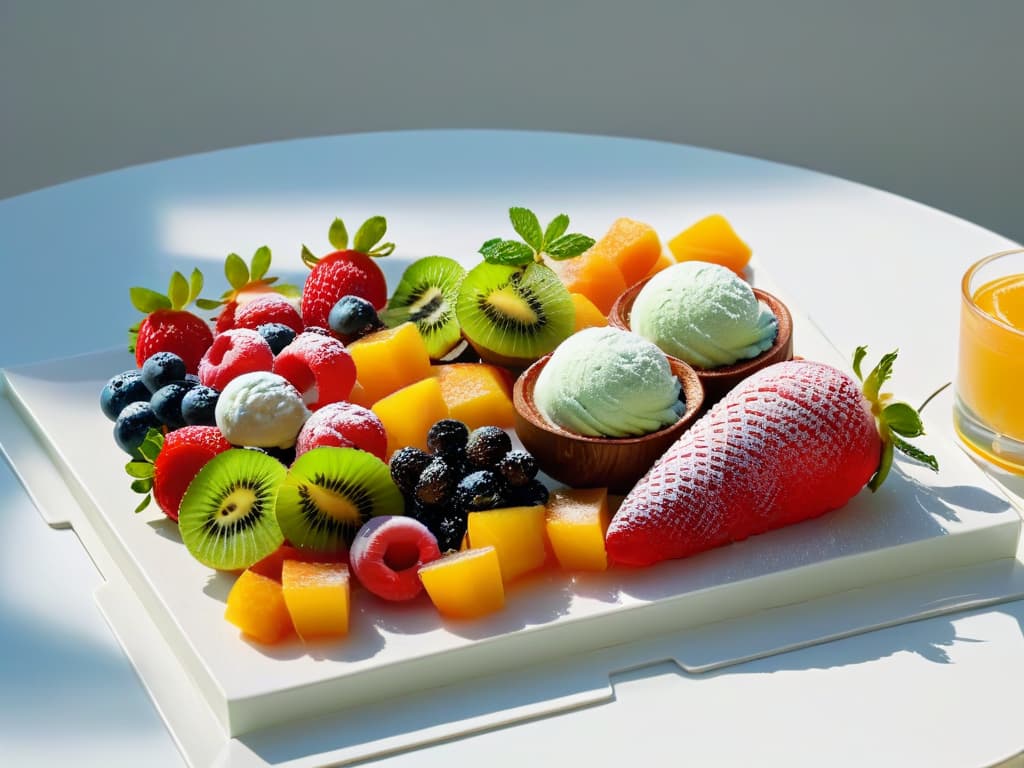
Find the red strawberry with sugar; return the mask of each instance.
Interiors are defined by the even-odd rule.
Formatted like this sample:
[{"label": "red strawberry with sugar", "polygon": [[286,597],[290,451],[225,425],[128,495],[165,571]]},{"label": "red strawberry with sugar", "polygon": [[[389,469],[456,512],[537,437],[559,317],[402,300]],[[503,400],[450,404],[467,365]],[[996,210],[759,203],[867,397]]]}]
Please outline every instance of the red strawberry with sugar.
[{"label": "red strawberry with sugar", "polygon": [[185,309],[195,300],[202,289],[203,275],[196,268],[188,280],[177,270],[172,274],[167,294],[163,295],[149,289],[135,286],[130,289],[130,297],[133,305],[147,316],[129,330],[129,351],[134,351],[137,365],[141,368],[144,362],[156,352],[170,352],[179,356],[185,363],[187,372],[196,373],[200,359],[213,342],[213,334],[207,322]]},{"label": "red strawberry with sugar", "polygon": [[[905,403],[890,403],[878,390],[891,373],[895,353],[887,354],[860,387],[850,376],[828,365],[804,360],[781,363],[768,367],[740,383],[670,447],[626,497],[606,531],[606,549],[611,562],[637,566],[690,555],[814,517],[843,506],[867,484],[874,491],[885,478],[891,465],[894,447],[937,470],[936,460],[900,439],[924,433],[918,413]],[[858,350],[854,366],[857,376],[864,349]]]},{"label": "red strawberry with sugar", "polygon": [[[249,265],[237,253],[229,253],[225,260],[224,273],[230,287],[218,300],[200,299],[196,303],[200,308],[209,310],[220,309],[215,321],[215,330],[218,334],[236,327],[257,328],[250,324],[240,326],[236,317],[238,310],[245,307],[248,303],[268,297],[286,299],[298,299],[300,291],[297,286],[286,284],[277,284],[279,277],[266,277],[272,261],[272,255],[268,246],[261,246],[254,254]],[[299,314],[291,307],[294,314],[288,317],[288,322],[278,319],[269,320],[263,322],[283,322],[291,328]],[[301,319],[298,326],[296,333],[301,331]]]},{"label": "red strawberry with sugar", "polygon": [[373,259],[389,255],[394,249],[394,243],[378,244],[385,234],[387,225],[384,216],[375,216],[364,222],[355,235],[352,249],[348,249],[348,234],[342,219],[335,219],[329,230],[329,239],[336,251],[321,258],[316,257],[307,247],[303,246],[302,261],[312,269],[303,287],[301,311],[302,319],[306,326],[328,327],[328,317],[332,308],[343,296],[354,295],[369,300],[378,311],[387,303],[387,288],[384,274]]},{"label": "red strawberry with sugar", "polygon": [[272,370],[274,363],[273,351],[264,337],[254,330],[243,328],[233,328],[218,335],[200,361],[198,368],[198,376],[202,385],[222,391],[232,379],[246,373]]},{"label": "red strawberry with sugar", "polygon": [[302,319],[295,307],[283,296],[271,293],[254,299],[238,307],[235,311],[235,327],[256,330],[262,325],[272,323],[279,323],[292,329],[297,335],[303,331],[303,324]]},{"label": "red strawberry with sugar", "polygon": [[205,464],[214,456],[232,447],[216,426],[187,426],[162,435],[155,430],[151,430],[140,450],[145,460],[130,462],[125,469],[134,479],[132,489],[141,493],[147,496],[135,511],[140,511],[149,505],[150,492],[160,508],[170,519],[177,521],[181,500],[188,486]]}]

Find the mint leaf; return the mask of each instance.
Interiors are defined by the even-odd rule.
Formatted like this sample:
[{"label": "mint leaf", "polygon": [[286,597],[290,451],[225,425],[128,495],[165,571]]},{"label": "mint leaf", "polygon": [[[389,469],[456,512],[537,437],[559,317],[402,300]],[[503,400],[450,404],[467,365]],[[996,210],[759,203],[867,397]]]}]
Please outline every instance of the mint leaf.
[{"label": "mint leaf", "polygon": [[339,218],[335,218],[329,229],[328,238],[332,246],[337,250],[346,250],[348,246],[348,233],[343,221]]},{"label": "mint leaf", "polygon": [[152,479],[146,478],[144,479],[137,479],[131,483],[131,490],[137,493],[148,493],[151,491],[153,483]]},{"label": "mint leaf", "polygon": [[879,466],[875,473],[868,484],[868,488],[873,492],[877,490],[882,484],[890,471],[893,459],[893,442],[883,437],[882,451]]},{"label": "mint leaf", "polygon": [[188,300],[185,304],[190,304],[197,299],[204,285],[204,279],[200,270],[194,267],[189,279],[189,291]]},{"label": "mint leaf", "polygon": [[882,412],[882,421],[898,434],[908,438],[917,437],[924,434],[923,423],[917,411],[912,408],[909,404],[898,402],[886,406]]},{"label": "mint leaf", "polygon": [[211,300],[203,298],[200,298],[195,301],[197,307],[204,310],[213,310],[223,306],[224,302],[215,300]]},{"label": "mint leaf", "polygon": [[552,243],[565,233],[569,224],[569,217],[563,213],[555,217],[548,225],[544,233],[543,239],[545,246]]},{"label": "mint leaf", "polygon": [[353,243],[353,248],[357,251],[368,254],[384,235],[387,228],[386,219],[382,216],[375,216],[366,220],[360,227],[355,236]]},{"label": "mint leaf", "polygon": [[251,265],[250,276],[251,280],[256,281],[260,280],[268,272],[271,262],[271,250],[265,245],[256,250],[252,259]]},{"label": "mint leaf", "polygon": [[511,207],[509,211],[510,219],[515,230],[530,247],[536,252],[540,252],[544,244],[544,238],[539,221],[534,213],[528,209],[520,207]]},{"label": "mint leaf", "polygon": [[136,309],[146,314],[162,309],[170,309],[172,305],[169,298],[154,291],[143,287],[130,287],[130,296],[131,302]]},{"label": "mint leaf", "polygon": [[853,365],[852,363],[853,370],[859,380],[863,382],[863,376],[861,370],[861,364],[867,353],[867,346],[858,346],[855,351],[853,358]]},{"label": "mint leaf", "polygon": [[149,505],[152,499],[151,495],[148,492],[146,495],[134,511],[136,514],[141,512],[146,509]]},{"label": "mint leaf", "polygon": [[545,252],[556,260],[563,260],[575,257],[581,254],[593,246],[595,242],[593,238],[577,233],[562,236],[550,243],[546,243]]},{"label": "mint leaf", "polygon": [[897,437],[893,435],[892,440],[893,445],[902,453],[928,466],[934,471],[938,472],[939,466],[936,458],[929,454]]},{"label": "mint leaf", "polygon": [[154,462],[163,446],[164,439],[162,433],[158,430],[154,428],[150,428],[147,432],[146,436],[139,448],[139,452],[147,462]]},{"label": "mint leaf", "polygon": [[877,365],[868,376],[864,383],[863,392],[867,399],[872,402],[877,400],[881,386],[891,377],[893,365],[898,355],[898,350],[895,350],[883,356]]},{"label": "mint leaf", "polygon": [[234,289],[238,290],[243,288],[249,281],[249,270],[244,260],[237,253],[231,253],[226,257],[225,264],[225,275],[228,282]]},{"label": "mint leaf", "polygon": [[523,242],[508,240],[495,239],[488,241],[480,248],[480,252],[486,262],[511,266],[519,266],[531,263],[534,259],[535,254],[532,248]]},{"label": "mint leaf", "polygon": [[140,479],[147,478],[152,478],[154,474],[153,464],[146,461],[130,461],[125,466],[125,471],[129,476]]}]

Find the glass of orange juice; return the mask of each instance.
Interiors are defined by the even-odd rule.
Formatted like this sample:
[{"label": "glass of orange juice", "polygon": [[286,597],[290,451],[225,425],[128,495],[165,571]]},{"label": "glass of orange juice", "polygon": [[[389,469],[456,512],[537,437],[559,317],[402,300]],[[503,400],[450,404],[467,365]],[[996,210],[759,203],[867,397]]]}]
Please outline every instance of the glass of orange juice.
[{"label": "glass of orange juice", "polygon": [[962,279],[959,355],[954,403],[954,422],[956,430],[966,446],[1001,468],[1017,474],[1024,474],[1024,249],[1000,252],[984,258],[969,268]]}]

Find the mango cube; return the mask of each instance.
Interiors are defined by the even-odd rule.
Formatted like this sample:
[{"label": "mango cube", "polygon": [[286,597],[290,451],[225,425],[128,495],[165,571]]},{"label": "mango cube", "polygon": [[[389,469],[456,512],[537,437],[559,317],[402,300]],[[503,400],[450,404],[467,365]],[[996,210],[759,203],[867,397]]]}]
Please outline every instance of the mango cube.
[{"label": "mango cube", "polygon": [[494,547],[468,549],[449,554],[422,566],[419,571],[419,576],[429,597],[442,615],[452,618],[474,618],[501,610],[504,605],[504,589],[498,557]]},{"label": "mango cube", "polygon": [[751,256],[751,249],[736,233],[726,218],[719,214],[714,214],[699,221],[681,232],[669,241],[668,246],[677,261],[699,260],[719,264],[732,270],[741,276]]},{"label": "mango cube", "polygon": [[277,643],[293,633],[293,624],[283,597],[282,585],[277,581],[250,570],[245,570],[238,578],[229,593],[224,616],[230,622],[239,628],[244,634],[261,643],[268,644]]},{"label": "mango cube", "polygon": [[553,261],[550,265],[570,293],[580,293],[587,297],[600,312],[606,316],[615,300],[628,287],[618,267],[605,255],[592,249],[580,256],[562,261]]},{"label": "mango cube", "polygon": [[434,366],[434,374],[440,383],[442,396],[446,403],[450,417],[464,422],[470,430],[483,426],[492,425],[506,428],[514,426],[515,414],[509,384],[503,371],[492,365],[481,363],[455,363],[444,365]]},{"label": "mango cube", "polygon": [[429,376],[431,372],[429,355],[424,341],[415,324],[407,322],[393,328],[379,331],[355,341],[347,347],[356,366],[357,378],[360,388],[359,400],[363,403],[372,403],[406,386]]},{"label": "mango cube", "polygon": [[567,570],[601,571],[607,569],[607,559],[605,547],[605,535],[611,518],[606,488],[580,489],[562,488],[551,492],[547,506],[546,531],[553,551],[562,569]]},{"label": "mango cube", "polygon": [[285,560],[282,565],[282,593],[296,632],[305,641],[313,638],[342,636],[348,633],[350,609],[350,583],[348,567],[342,563],[322,563],[297,560]]},{"label": "mango cube", "polygon": [[677,262],[666,253],[662,253],[652,266],[646,277],[650,277]]},{"label": "mango cube", "polygon": [[428,375],[427,378],[405,387],[377,401],[370,409],[381,419],[387,434],[387,457],[403,446],[413,446],[426,450],[426,437],[430,427],[437,421],[448,417],[448,411],[438,379]]},{"label": "mango cube", "polygon": [[627,218],[619,218],[612,225],[606,234],[598,240],[590,250],[589,254],[599,253],[609,259],[620,271],[627,287],[643,279],[662,253],[660,238],[650,225]]},{"label": "mango cube", "polygon": [[607,317],[585,296],[579,293],[571,293],[570,295],[573,301],[575,312],[575,323],[574,332],[590,327],[603,327],[608,325]]},{"label": "mango cube", "polygon": [[470,544],[473,548],[493,546],[497,552],[502,578],[506,584],[518,577],[542,566],[547,556],[545,526],[545,506],[509,507],[469,513],[467,531]]}]

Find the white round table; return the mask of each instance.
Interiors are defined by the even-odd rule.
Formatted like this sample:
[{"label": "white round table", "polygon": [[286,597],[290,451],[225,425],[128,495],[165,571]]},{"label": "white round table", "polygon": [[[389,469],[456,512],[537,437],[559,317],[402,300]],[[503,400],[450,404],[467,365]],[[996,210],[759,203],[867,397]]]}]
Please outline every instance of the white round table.
[{"label": "white round table", "polygon": [[[189,157],[86,179],[0,202],[0,249],[7,287],[0,308],[0,368],[119,345],[137,314],[126,299],[129,284],[163,289],[170,271],[199,265],[218,286],[223,255],[234,250],[247,257],[264,242],[275,252],[274,272],[301,283],[300,243],[325,251],[327,225],[336,214],[353,223],[377,212],[389,216],[389,236],[409,255],[471,255],[487,233],[510,235],[505,211],[509,205],[528,205],[543,217],[566,211],[575,229],[598,235],[619,215],[648,221],[666,238],[707,213],[723,212],[754,249],[758,262],[838,347],[902,348],[893,388],[914,403],[951,376],[955,362],[959,275],[977,257],[1013,245],[1005,239],[953,217],[877,190],[791,167],[683,146],[609,138],[511,132],[445,131],[359,135],[270,144]],[[614,677],[614,701],[394,755],[378,762],[391,766],[580,762],[712,765],[870,765],[989,766],[1024,751],[1017,690],[1024,675],[1024,602],[920,621],[691,677],[670,665],[653,665]],[[102,578],[72,532],[48,529],[7,465],[0,463],[0,637],[0,762],[6,765],[182,765],[182,757],[91,598]]]}]

